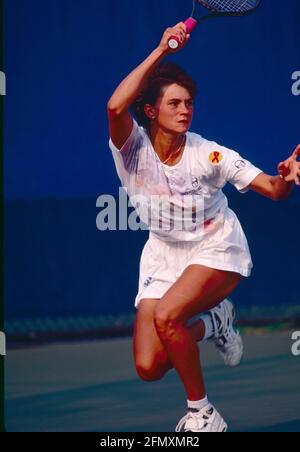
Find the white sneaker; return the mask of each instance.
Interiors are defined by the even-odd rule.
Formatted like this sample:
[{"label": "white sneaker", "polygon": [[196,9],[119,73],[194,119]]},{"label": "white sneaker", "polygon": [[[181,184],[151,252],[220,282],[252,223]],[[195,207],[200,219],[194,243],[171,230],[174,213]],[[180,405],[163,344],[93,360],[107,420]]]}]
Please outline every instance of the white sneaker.
[{"label": "white sneaker", "polygon": [[176,428],[175,432],[212,432],[227,432],[227,425],[224,420],[214,407],[210,404],[209,404],[201,410],[189,409],[188,413],[180,420]]},{"label": "white sneaker", "polygon": [[236,316],[234,306],[230,301],[226,299],[215,308],[208,312],[211,316],[214,328],[214,336],[208,341],[214,343],[222,357],[226,365],[230,367],[235,367],[239,365],[243,356],[243,342],[239,332],[234,330],[233,323]]}]

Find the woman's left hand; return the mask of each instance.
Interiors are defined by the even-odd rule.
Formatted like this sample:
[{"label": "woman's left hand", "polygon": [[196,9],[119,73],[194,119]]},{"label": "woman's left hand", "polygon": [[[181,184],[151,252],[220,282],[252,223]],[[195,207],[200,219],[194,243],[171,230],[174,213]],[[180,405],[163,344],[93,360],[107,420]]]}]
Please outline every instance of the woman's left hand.
[{"label": "woman's left hand", "polygon": [[297,161],[297,159],[300,154],[300,146],[299,144],[293,153],[292,156],[283,162],[279,163],[278,168],[279,175],[287,182],[295,182],[296,186],[300,186],[300,182],[299,178],[300,174],[300,162]]}]

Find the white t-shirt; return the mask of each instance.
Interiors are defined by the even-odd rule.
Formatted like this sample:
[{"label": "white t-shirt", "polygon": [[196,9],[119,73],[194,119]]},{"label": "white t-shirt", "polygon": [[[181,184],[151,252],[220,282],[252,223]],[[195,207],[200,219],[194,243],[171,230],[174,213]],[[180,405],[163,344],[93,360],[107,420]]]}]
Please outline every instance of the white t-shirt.
[{"label": "white t-shirt", "polygon": [[[228,208],[228,201],[222,190],[228,181],[233,184],[241,193],[245,193],[249,190],[248,186],[262,171],[243,158],[236,152],[205,139],[197,134],[188,132],[184,151],[181,160],[174,166],[169,166],[162,163],[155,151],[146,130],[134,121],[132,133],[122,148],[118,150],[110,140],[109,144],[122,185],[126,189],[132,204],[136,209],[142,221],[155,236],[164,241],[186,241],[199,240],[203,233],[203,223],[212,219],[222,210]],[[160,204],[163,208],[158,209],[158,204],[152,202],[158,198],[167,202]],[[146,208],[142,205],[145,198],[147,199]],[[188,207],[181,216],[183,206]],[[183,224],[182,217],[189,220]],[[151,196],[151,210],[149,207],[150,201]]]}]

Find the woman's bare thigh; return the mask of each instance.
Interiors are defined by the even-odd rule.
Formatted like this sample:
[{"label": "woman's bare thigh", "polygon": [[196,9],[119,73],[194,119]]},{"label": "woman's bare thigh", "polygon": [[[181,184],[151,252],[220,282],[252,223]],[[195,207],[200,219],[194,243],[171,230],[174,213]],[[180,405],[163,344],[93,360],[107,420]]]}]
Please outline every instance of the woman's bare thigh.
[{"label": "woman's bare thigh", "polygon": [[215,307],[232,293],[241,281],[243,277],[237,273],[214,269],[200,265],[192,265],[187,268],[161,299],[156,304],[154,315],[155,321],[157,316],[159,317],[166,318],[184,323],[196,315],[207,311]]}]

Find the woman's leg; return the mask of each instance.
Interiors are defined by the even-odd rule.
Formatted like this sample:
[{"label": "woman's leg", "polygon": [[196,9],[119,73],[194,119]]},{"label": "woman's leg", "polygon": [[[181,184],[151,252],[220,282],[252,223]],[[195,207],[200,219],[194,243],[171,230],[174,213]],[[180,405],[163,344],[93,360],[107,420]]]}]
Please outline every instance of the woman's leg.
[{"label": "woman's leg", "polygon": [[[134,360],[138,375],[145,381],[153,381],[160,380],[168,371],[174,367],[164,346],[157,333],[154,320],[154,314],[156,306],[160,299],[144,299],[140,301],[135,320],[133,348],[134,348]],[[205,333],[205,326],[203,321],[200,319],[193,322],[188,328],[188,330],[196,342],[203,340]],[[201,308],[198,313],[202,313]]]},{"label": "woman's leg", "polygon": [[186,326],[186,322],[195,315],[212,309],[232,293],[242,279],[240,275],[236,273],[217,270],[199,265],[190,265],[183,273],[180,277],[162,298],[156,304],[154,312],[154,323],[158,335],[167,352],[168,356],[184,385],[188,400],[199,400],[205,397],[206,393],[201,367],[199,350],[195,339],[189,330]]},{"label": "woman's leg", "polygon": [[[135,320],[133,348],[134,348],[134,359],[137,372],[140,377],[146,381],[153,381],[160,380],[169,370],[173,368],[173,365],[169,358],[168,354],[157,333],[154,321],[154,312],[159,299],[144,299],[140,301]],[[188,328],[195,341],[198,342],[203,339],[205,332],[205,326],[201,319],[196,321]]]}]

